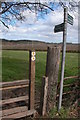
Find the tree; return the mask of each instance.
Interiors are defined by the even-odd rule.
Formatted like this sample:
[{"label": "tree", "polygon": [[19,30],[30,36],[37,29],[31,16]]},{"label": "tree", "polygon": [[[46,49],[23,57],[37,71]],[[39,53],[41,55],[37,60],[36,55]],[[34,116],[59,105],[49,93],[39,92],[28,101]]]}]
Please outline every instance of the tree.
[{"label": "tree", "polygon": [[[26,2],[26,0],[23,0],[23,2],[0,2],[1,9],[0,10],[0,22],[5,26],[8,28],[9,28],[7,24],[7,20],[9,23],[12,19],[13,18],[18,19],[16,20],[24,21],[25,17],[26,16],[24,16],[20,13],[25,10],[29,10],[31,12],[35,12],[37,15],[39,11],[40,12],[43,14],[49,14],[47,13],[51,10],[52,11],[54,11],[54,4],[57,4],[53,1],[55,0],[50,0],[53,2],[48,2],[48,0],[45,0],[45,2],[38,0],[31,0],[31,3],[30,1]],[[76,7],[78,7],[78,2],[75,1],[77,0],[72,0],[72,2],[69,2],[65,3],[67,2],[62,2],[62,0],[59,0],[58,4],[56,5],[63,7],[63,9],[66,5],[67,4],[70,11],[75,11]],[[10,17],[11,16],[13,17]]]}]

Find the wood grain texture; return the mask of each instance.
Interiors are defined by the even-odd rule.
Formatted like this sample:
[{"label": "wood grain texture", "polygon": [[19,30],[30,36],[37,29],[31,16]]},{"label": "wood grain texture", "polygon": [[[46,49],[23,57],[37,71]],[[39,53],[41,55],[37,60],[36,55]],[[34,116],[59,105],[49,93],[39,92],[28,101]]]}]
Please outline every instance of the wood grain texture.
[{"label": "wood grain texture", "polygon": [[42,81],[42,87],[41,94],[40,107],[40,111],[42,116],[46,115],[46,111],[47,103],[47,99],[48,85],[48,77],[43,76]]},{"label": "wood grain texture", "polygon": [[31,58],[32,58],[32,52],[36,52],[34,50],[33,51],[29,51],[29,110],[34,109],[34,105],[35,101],[34,98],[35,100],[35,59],[33,62]]},{"label": "wood grain texture", "polygon": [[29,80],[16,80],[18,81],[8,82],[0,82],[0,87],[1,85],[4,89],[5,87],[18,86],[28,84],[29,84]]},{"label": "wood grain texture", "polygon": [[13,98],[4,100],[0,100],[0,107],[1,105],[10,104],[16,102],[25,101],[29,99],[28,95],[25,96],[24,96]]},{"label": "wood grain texture", "polygon": [[47,106],[47,112],[51,110],[56,104],[56,97],[57,91],[58,77],[59,66],[60,58],[60,48],[58,47],[48,47],[47,53],[47,57],[46,72],[46,77],[48,77],[48,91]]},{"label": "wood grain texture", "polygon": [[2,118],[10,118],[15,119],[24,117],[29,116],[35,113],[37,111],[33,110],[27,110],[29,109],[25,106],[23,107],[19,107],[7,110],[4,110],[2,113]]}]

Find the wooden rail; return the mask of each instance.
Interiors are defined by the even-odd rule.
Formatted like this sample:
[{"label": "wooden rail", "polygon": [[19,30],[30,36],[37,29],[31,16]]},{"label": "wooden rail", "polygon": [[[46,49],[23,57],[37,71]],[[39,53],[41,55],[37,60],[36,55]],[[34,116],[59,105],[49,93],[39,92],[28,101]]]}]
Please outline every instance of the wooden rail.
[{"label": "wooden rail", "polygon": [[76,78],[74,79],[80,78],[80,76],[72,76],[68,77],[65,77],[64,80],[72,79]]},{"label": "wooden rail", "polygon": [[29,84],[29,80],[15,80],[17,81],[9,82],[0,82],[0,86],[2,86],[2,88],[14,86],[18,86],[22,85],[26,84],[24,85]]},{"label": "wooden rail", "polygon": [[[65,92],[64,91],[63,96],[68,94],[75,93],[77,92],[75,91],[67,91],[69,92]],[[59,97],[59,94],[57,94],[57,97]]]},{"label": "wooden rail", "polygon": [[69,87],[78,85],[78,83],[76,82],[72,84],[67,84],[62,87]]},{"label": "wooden rail", "polygon": [[[71,77],[66,77],[65,76],[64,81],[70,79],[80,79],[80,76],[69,76]],[[62,86],[64,87],[68,87],[73,85],[71,84],[72,85],[69,84]],[[59,81],[57,88],[59,89],[60,87],[60,83]],[[78,82],[74,83],[74,84],[78,84],[76,83]]]},{"label": "wooden rail", "polygon": [[1,87],[0,88],[0,90],[4,90],[13,89],[21,88],[30,86],[29,85],[29,80],[17,80],[19,81],[7,82],[0,82],[0,86],[3,86]]},{"label": "wooden rail", "polygon": [[[71,86],[76,87],[77,84],[77,87],[79,82],[78,81],[76,82],[71,84],[67,84],[62,87],[73,87]],[[64,78],[64,80],[73,79],[80,79],[80,76],[72,76]],[[76,91],[72,90],[74,91],[69,91],[71,90],[68,91],[63,93],[63,96],[66,95],[74,93],[75,95]],[[58,90],[60,86],[60,81],[58,84]],[[57,97],[58,99],[59,95],[58,93],[56,97]],[[76,90],[79,92],[80,92],[80,91]],[[63,98],[63,100],[64,100],[64,99]]]},{"label": "wooden rail", "polygon": [[9,104],[21,101],[27,101],[29,99],[28,95],[24,96],[23,96],[15,98],[8,99],[4,100],[0,100],[0,107],[2,105]]},{"label": "wooden rail", "polygon": [[26,107],[17,107],[19,108],[15,108],[7,110],[3,110],[2,115],[2,120],[5,118],[5,119],[7,118],[10,119],[8,118],[12,119],[10,118],[15,119],[22,118],[33,114],[37,111],[33,110],[28,110],[28,108]]}]

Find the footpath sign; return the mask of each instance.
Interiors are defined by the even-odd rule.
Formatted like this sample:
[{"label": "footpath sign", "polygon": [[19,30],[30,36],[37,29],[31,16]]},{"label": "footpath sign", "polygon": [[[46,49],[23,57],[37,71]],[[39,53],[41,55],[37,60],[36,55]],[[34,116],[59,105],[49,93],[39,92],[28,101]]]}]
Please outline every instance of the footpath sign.
[{"label": "footpath sign", "polygon": [[72,16],[68,14],[68,23],[72,25],[73,25],[73,17]]},{"label": "footpath sign", "polygon": [[67,23],[70,23],[68,24],[73,25],[73,17],[72,16],[68,14],[68,9],[66,6],[64,9],[64,22],[60,24],[55,26],[54,30],[55,34],[57,32],[63,32],[63,44],[62,53],[62,57],[61,70],[61,75],[60,88],[59,100],[58,111],[60,111],[62,102],[63,86],[64,74],[65,60],[66,47],[67,33]]},{"label": "footpath sign", "polygon": [[[55,34],[56,32],[60,32],[64,31],[64,23],[62,23],[60,24],[55,26],[54,30]],[[73,24],[73,17],[72,16],[68,14],[67,17],[67,23],[71,24],[72,26]]]},{"label": "footpath sign", "polygon": [[62,32],[64,29],[64,23],[61,24],[57,25],[56,25],[54,29],[55,34],[57,32]]}]

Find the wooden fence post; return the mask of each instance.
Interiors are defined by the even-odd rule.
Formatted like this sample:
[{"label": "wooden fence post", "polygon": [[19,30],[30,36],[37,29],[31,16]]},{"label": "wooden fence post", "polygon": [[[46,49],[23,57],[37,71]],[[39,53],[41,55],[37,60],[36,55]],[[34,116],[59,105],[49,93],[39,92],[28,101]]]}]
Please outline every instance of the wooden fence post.
[{"label": "wooden fence post", "polygon": [[60,59],[60,47],[48,47],[47,53],[47,57],[46,72],[46,77],[48,77],[48,89],[47,104],[47,112],[48,112],[53,108],[56,106],[56,98],[57,90],[58,76],[59,65]]},{"label": "wooden fence post", "polygon": [[34,109],[35,95],[35,51],[29,51],[29,110]]},{"label": "wooden fence post", "polygon": [[40,105],[40,113],[43,117],[46,113],[46,109],[47,103],[47,99],[48,85],[48,77],[43,76],[42,80],[42,84],[41,88],[42,86],[41,92]]}]

